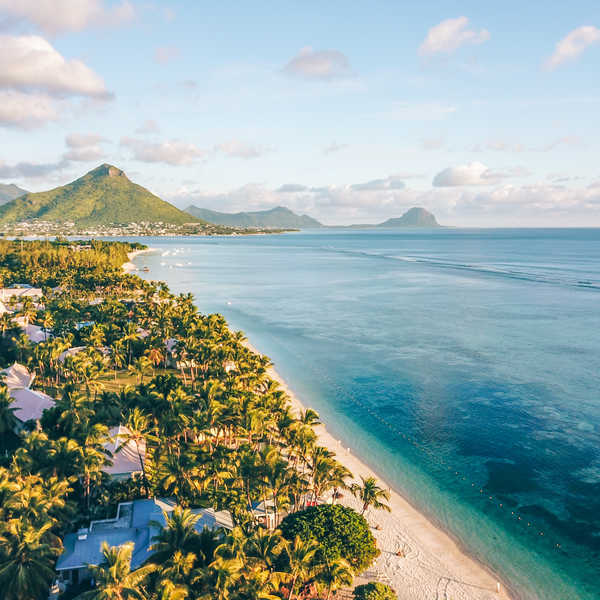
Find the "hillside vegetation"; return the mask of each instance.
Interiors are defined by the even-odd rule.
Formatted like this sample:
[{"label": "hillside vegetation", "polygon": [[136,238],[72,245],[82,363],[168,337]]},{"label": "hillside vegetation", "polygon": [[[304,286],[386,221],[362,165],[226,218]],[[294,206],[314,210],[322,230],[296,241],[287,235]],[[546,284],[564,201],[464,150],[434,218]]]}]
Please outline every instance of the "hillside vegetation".
[{"label": "hillside vegetation", "polygon": [[45,192],[29,193],[0,206],[0,223],[11,223],[35,219],[54,222],[74,222],[78,225],[90,226],[114,223],[145,222],[159,222],[180,224],[188,222],[198,222],[198,220],[159,198],[143,187],[130,181],[122,170],[110,165],[103,164],[80,178],[68,184]]}]

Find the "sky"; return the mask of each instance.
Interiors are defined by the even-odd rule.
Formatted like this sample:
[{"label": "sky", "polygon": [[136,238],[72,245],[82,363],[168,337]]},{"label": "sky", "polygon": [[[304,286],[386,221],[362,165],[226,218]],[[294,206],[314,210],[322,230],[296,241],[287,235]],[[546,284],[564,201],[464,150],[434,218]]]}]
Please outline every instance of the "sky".
[{"label": "sky", "polygon": [[134,181],[183,209],[190,204],[227,212],[263,209],[283,205],[329,224],[374,223],[399,215],[414,205],[432,210],[442,224],[457,226],[600,226],[600,4],[597,0],[473,2],[287,2],[222,2],[117,0],[0,0],[0,183],[15,183],[30,191],[45,190],[71,181],[104,162],[118,166]]}]

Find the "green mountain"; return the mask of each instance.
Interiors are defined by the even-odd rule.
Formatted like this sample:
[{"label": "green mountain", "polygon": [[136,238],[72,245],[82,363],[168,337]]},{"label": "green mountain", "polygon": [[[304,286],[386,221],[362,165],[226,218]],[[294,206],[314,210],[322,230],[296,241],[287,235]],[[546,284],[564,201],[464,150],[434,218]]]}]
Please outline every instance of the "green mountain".
[{"label": "green mountain", "polygon": [[0,205],[7,203],[14,199],[29,192],[13,184],[0,184]]},{"label": "green mountain", "polygon": [[396,227],[420,227],[431,228],[440,227],[435,217],[432,213],[421,207],[413,207],[404,213],[401,217],[395,218],[391,218],[376,226],[389,228]]},{"label": "green mountain", "polygon": [[115,223],[146,222],[160,222],[178,224],[199,221],[159,198],[141,186],[130,181],[122,170],[108,164],[103,164],[80,178],[68,184],[45,192],[29,193],[0,206],[0,223],[11,223],[34,219],[61,223],[69,221],[75,222],[79,226],[94,226]]},{"label": "green mountain", "polygon": [[186,209],[186,212],[196,217],[214,224],[236,227],[281,228],[291,228],[298,229],[317,228],[322,227],[322,224],[316,220],[306,215],[298,215],[285,207],[277,207],[272,209],[260,211],[232,213],[227,213],[219,212],[194,206],[190,206]]}]

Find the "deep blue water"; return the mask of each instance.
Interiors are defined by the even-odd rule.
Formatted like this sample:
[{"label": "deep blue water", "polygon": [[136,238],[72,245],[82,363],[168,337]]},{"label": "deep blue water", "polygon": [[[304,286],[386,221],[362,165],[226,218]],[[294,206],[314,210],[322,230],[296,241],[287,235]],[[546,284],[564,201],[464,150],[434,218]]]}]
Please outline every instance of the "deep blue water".
[{"label": "deep blue water", "polygon": [[166,254],[140,256],[137,263],[150,266],[149,278],[166,280],[175,292],[193,292],[203,312],[221,312],[272,360],[302,400],[318,409],[329,428],[415,504],[458,538],[465,548],[498,571],[525,598],[578,599],[599,598],[600,564],[600,229],[542,230],[442,230],[420,231],[327,230],[286,235],[227,238],[152,238],[147,243]]}]

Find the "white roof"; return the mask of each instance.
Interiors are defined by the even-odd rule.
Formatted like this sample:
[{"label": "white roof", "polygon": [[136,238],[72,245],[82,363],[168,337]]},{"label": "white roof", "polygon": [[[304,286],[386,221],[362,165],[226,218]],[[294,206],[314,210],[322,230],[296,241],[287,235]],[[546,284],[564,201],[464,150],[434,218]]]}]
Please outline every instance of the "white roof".
[{"label": "white roof", "polygon": [[7,308],[4,303],[0,301],[0,315],[7,313],[12,313],[12,311]]},{"label": "white roof", "polygon": [[16,408],[14,415],[22,422],[40,419],[44,410],[52,407],[56,404],[53,399],[43,392],[29,389],[19,389],[15,388],[10,390],[10,395],[14,400],[13,407]]},{"label": "white roof", "polygon": [[0,288],[0,297],[2,300],[6,300],[14,296],[17,297],[41,297],[43,294],[41,288],[23,287],[15,287],[13,288]]},{"label": "white roof", "polygon": [[43,328],[36,325],[29,324],[24,327],[24,332],[32,343],[39,343],[47,340],[53,335],[48,332],[45,332]]},{"label": "white roof", "polygon": [[4,375],[4,382],[9,390],[16,389],[26,389],[30,387],[35,375],[32,375],[25,366],[15,362],[13,365],[1,371],[0,374]]},{"label": "white roof", "polygon": [[59,362],[64,363],[65,359],[70,356],[73,356],[86,349],[86,346],[83,346],[79,347],[74,347],[67,350],[61,353],[58,358]]},{"label": "white roof", "polygon": [[[104,448],[111,452],[112,456],[112,465],[106,467],[102,470],[106,473],[111,475],[141,472],[141,467],[138,452],[135,442],[131,441],[121,447],[126,437],[131,431],[124,425],[119,425],[118,427],[112,428],[109,432],[111,440],[104,444]],[[145,464],[146,446],[145,442],[140,442],[140,451],[142,460]]]}]

